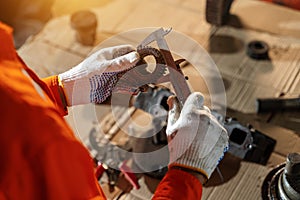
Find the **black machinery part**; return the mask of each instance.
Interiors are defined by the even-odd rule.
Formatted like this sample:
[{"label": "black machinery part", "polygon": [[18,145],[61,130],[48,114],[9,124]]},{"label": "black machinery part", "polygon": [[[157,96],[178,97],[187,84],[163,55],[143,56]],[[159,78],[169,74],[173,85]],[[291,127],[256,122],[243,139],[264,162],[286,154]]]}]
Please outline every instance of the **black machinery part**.
[{"label": "black machinery part", "polygon": [[269,53],[269,47],[267,43],[263,41],[255,40],[250,42],[249,42],[247,46],[247,55],[252,58],[258,60],[264,60],[269,59],[268,51]]},{"label": "black machinery part", "polygon": [[230,14],[230,10],[233,0],[207,0],[206,3],[206,21],[211,24],[218,26],[220,26],[226,24],[227,21]]}]

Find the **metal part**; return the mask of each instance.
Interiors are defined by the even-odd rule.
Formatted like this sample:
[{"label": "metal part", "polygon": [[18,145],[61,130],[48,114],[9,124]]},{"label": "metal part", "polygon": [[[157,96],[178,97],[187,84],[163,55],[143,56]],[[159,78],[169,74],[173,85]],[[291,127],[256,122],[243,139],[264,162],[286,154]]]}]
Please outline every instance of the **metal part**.
[{"label": "metal part", "polygon": [[229,135],[229,142],[230,146],[228,152],[235,156],[248,161],[258,163],[264,165],[266,164],[275,146],[276,142],[275,140],[262,133],[255,129],[250,126],[248,127],[242,125],[236,120],[228,117],[225,121],[224,126],[227,131]]},{"label": "metal part", "polygon": [[104,172],[107,174],[109,187],[113,192],[113,188],[116,184],[121,170],[128,181],[132,184],[135,189],[139,189],[139,185],[136,177],[135,176],[126,165],[127,160],[130,159],[130,154],[128,149],[124,150],[117,146],[112,144],[105,136],[97,131],[97,128],[94,127],[90,132],[89,137],[90,151],[96,151],[96,154],[94,155],[94,159],[98,165],[96,173],[97,178],[100,179],[100,178]]},{"label": "metal part", "polygon": [[256,100],[257,112],[260,113],[266,112],[283,111],[291,111],[300,110],[300,97],[296,98],[274,98],[258,99]]},{"label": "metal part", "polygon": [[141,109],[149,113],[155,117],[163,116],[167,116],[168,112],[167,98],[172,95],[174,94],[167,88],[162,86],[150,86],[146,92],[141,93],[137,95],[134,101],[134,107]]},{"label": "metal part", "polygon": [[[146,92],[138,94],[135,99],[134,106],[145,111],[149,113],[153,116],[153,129],[149,130],[150,131],[143,133],[146,135],[151,135],[148,133],[155,133],[152,137],[142,138],[141,139],[135,138],[133,144],[133,148],[134,152],[152,152],[162,148],[167,145],[166,127],[167,121],[168,109],[167,100],[169,96],[174,95],[168,88],[161,86],[152,86]],[[168,170],[164,162],[169,160],[169,158],[167,153],[152,161],[149,165],[153,165],[149,168],[155,168],[159,170],[147,172],[146,174],[154,178],[158,179],[162,179]],[[143,166],[148,158],[142,157],[135,157],[134,161],[137,166],[143,170]],[[161,167],[155,167],[157,166],[163,166]]]},{"label": "metal part", "polygon": [[292,153],[287,156],[286,163],[279,165],[275,168],[269,172],[264,181],[262,187],[262,198],[265,200],[300,200],[300,153]]},{"label": "metal part", "polygon": [[230,148],[229,148],[228,152],[238,157],[244,159],[247,153],[247,152],[253,148],[253,138],[250,131],[248,127],[243,126],[237,121],[231,118],[229,118],[225,124],[224,125],[224,126],[227,131],[229,135]]},{"label": "metal part", "polygon": [[230,10],[233,0],[207,0],[206,3],[206,21],[211,24],[218,26],[224,25],[226,22],[230,14]]},{"label": "metal part", "polygon": [[[140,56],[140,60],[135,67],[127,72],[120,78],[118,83],[117,84],[114,89],[114,91],[123,92],[128,92],[135,95],[139,92],[143,92],[148,89],[147,88],[146,84],[150,84],[159,82],[159,80],[166,72],[165,62],[163,56],[160,51],[154,48],[149,46],[144,46],[146,47],[139,47],[137,50]],[[144,58],[145,58],[149,56],[153,56],[155,60],[156,64],[155,69],[151,72],[147,71],[148,63],[145,62]]]},{"label": "metal part", "polygon": [[252,58],[258,60],[264,60],[269,59],[269,58],[268,54],[269,48],[268,44],[262,41],[256,40],[248,43],[247,48],[247,55]]},{"label": "metal part", "polygon": [[169,33],[170,33],[171,29],[166,29],[160,28],[152,33],[142,41],[138,48],[143,48],[155,41],[156,41],[157,44],[162,55],[163,55],[166,67],[169,69],[170,74],[169,78],[171,82],[177,97],[182,106],[183,105],[185,101],[190,94],[191,93],[190,89],[182,72],[179,66],[177,65],[176,64],[170,51],[167,43],[164,37],[165,36]]}]

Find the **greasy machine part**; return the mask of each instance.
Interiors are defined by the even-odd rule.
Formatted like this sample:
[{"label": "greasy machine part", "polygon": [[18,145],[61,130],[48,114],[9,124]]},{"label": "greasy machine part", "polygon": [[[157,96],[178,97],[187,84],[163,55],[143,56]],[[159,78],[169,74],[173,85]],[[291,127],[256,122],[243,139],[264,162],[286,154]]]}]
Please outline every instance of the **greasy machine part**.
[{"label": "greasy machine part", "polygon": [[262,188],[262,196],[263,200],[300,200],[300,153],[290,153],[287,157],[286,162],[278,166],[269,172],[263,183]]},{"label": "greasy machine part", "polygon": [[229,16],[230,7],[231,7],[233,0],[207,0],[206,3],[206,21],[211,24],[218,26],[224,25],[226,22]]}]

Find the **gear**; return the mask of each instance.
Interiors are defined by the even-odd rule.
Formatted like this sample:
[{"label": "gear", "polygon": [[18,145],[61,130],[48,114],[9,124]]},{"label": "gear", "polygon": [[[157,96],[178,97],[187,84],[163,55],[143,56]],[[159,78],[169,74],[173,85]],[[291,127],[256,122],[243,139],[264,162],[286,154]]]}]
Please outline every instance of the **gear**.
[{"label": "gear", "polygon": [[[145,85],[148,84],[155,84],[158,80],[158,79],[162,77],[167,70],[166,71],[165,61],[160,51],[159,50],[152,47],[146,47],[142,48],[138,48],[137,51],[139,54],[141,59],[140,60],[134,68],[121,75],[120,79],[116,85],[114,90],[117,91],[129,92],[135,94],[138,92],[140,87]],[[144,58],[148,56],[153,56],[155,60],[156,64],[155,68],[153,72],[149,72],[147,69],[148,65],[145,61]]]}]

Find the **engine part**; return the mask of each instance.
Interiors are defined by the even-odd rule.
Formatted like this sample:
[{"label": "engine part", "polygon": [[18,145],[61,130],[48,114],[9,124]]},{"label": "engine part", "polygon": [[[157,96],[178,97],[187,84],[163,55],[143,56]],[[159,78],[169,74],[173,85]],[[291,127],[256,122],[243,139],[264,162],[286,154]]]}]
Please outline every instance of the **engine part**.
[{"label": "engine part", "polygon": [[230,147],[228,151],[230,153],[238,157],[243,159],[246,156],[247,152],[251,150],[254,146],[253,145],[253,138],[250,131],[248,127],[243,126],[237,121],[231,118],[229,118],[225,124],[224,125],[224,126],[228,133],[229,137]]},{"label": "engine part", "polygon": [[169,96],[173,95],[173,94],[168,88],[161,86],[150,86],[146,92],[140,93],[137,95],[134,101],[134,107],[138,108],[145,111],[149,113],[155,117],[163,116],[167,116],[168,109],[167,100]]},{"label": "engine part", "polygon": [[300,200],[300,153],[290,153],[287,157],[286,162],[279,165],[269,172],[264,181],[262,187],[262,196],[263,200]]},{"label": "engine part", "polygon": [[207,0],[206,3],[206,21],[211,24],[218,26],[224,25],[227,21],[230,14],[230,10],[233,0]]},{"label": "engine part", "polygon": [[89,147],[88,147],[91,152],[95,152],[94,159],[97,165],[96,174],[97,179],[100,179],[105,171],[108,177],[108,182],[110,190],[113,190],[113,188],[117,183],[120,172],[121,170],[126,178],[132,185],[135,189],[139,189],[139,184],[137,179],[133,172],[131,172],[130,168],[125,165],[127,161],[130,157],[129,150],[124,150],[117,146],[111,143],[103,134],[98,132],[96,127],[91,129],[89,136]]},{"label": "engine part", "polygon": [[262,41],[256,40],[248,43],[247,48],[247,55],[252,58],[258,60],[262,60],[269,59],[268,53],[269,49],[269,48],[268,44]]},{"label": "engine part", "polygon": [[[139,138],[135,138],[133,144],[133,152],[151,152],[162,148],[167,145],[166,126],[167,121],[168,109],[167,100],[169,96],[174,95],[168,88],[161,86],[151,86],[146,92],[140,93],[135,97],[134,106],[151,114],[153,117],[152,124],[153,122],[153,129],[148,131],[151,133],[155,133],[152,137],[137,139]],[[165,165],[169,158],[168,152],[165,152],[165,155],[161,155],[161,157],[154,160],[147,165],[153,165],[149,168],[155,168],[158,170],[147,172],[146,174],[154,178],[158,179],[162,179],[168,169]],[[141,157],[135,157],[134,161],[137,166],[143,170],[143,166],[148,158]],[[147,131],[144,135],[150,135]]]},{"label": "engine part", "polygon": [[300,98],[268,98],[264,99],[257,99],[256,103],[257,109],[257,113],[267,112],[278,111],[298,110],[300,110]]},{"label": "engine part", "polygon": [[227,131],[229,135],[229,148],[228,152],[235,156],[247,161],[265,165],[274,149],[276,142],[277,141],[269,137],[250,126],[248,127],[242,125],[236,120],[228,117],[225,121],[224,126]]}]

